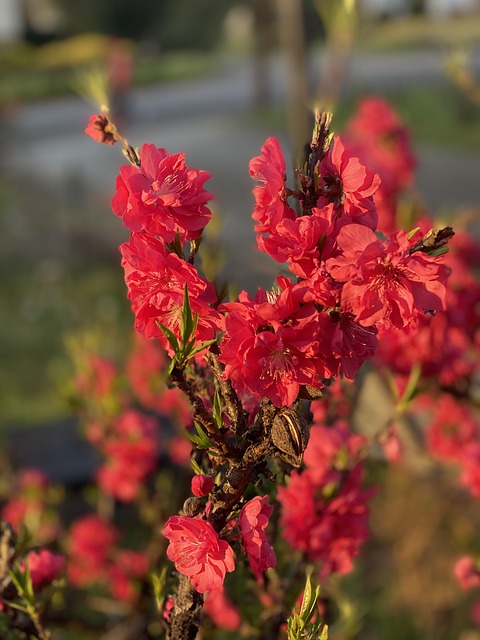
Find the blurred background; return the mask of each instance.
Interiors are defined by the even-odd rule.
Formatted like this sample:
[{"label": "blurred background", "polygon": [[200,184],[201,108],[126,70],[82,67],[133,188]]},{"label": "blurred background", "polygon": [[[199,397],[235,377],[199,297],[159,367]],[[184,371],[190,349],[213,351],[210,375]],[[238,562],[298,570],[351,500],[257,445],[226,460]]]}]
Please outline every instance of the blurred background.
[{"label": "blurred background", "polygon": [[[88,95],[86,77],[108,77],[113,117],[133,147],[149,141],[172,152],[186,152],[188,166],[212,172],[207,188],[214,193],[224,255],[223,277],[252,292],[272,282],[276,265],[254,251],[251,189],[248,164],[270,134],[279,137],[291,166],[309,135],[313,107],[322,105],[335,111],[333,127],[338,132],[361,96],[374,93],[388,98],[410,129],[419,161],[415,189],[429,212],[439,215],[460,211],[474,217],[480,201],[480,0],[359,0],[355,11],[355,0],[82,0],[0,0],[0,435],[18,448],[28,435],[54,433],[61,439],[69,415],[68,392],[72,372],[68,346],[76,335],[91,332],[99,335],[105,356],[123,353],[130,338],[133,317],[126,299],[118,247],[128,234],[109,209],[119,165],[125,162],[118,150],[96,144],[83,133],[90,115],[100,108]],[[425,513],[422,504],[435,504],[435,493],[427,487],[406,526]],[[421,585],[416,595],[403,593],[403,606],[409,614],[419,608]],[[407,496],[412,492],[411,479],[401,478]],[[385,537],[393,535],[398,523],[382,531]],[[422,622],[425,628],[436,627],[427,614]],[[414,628],[406,624],[404,638]],[[440,612],[444,592],[439,589]]]}]

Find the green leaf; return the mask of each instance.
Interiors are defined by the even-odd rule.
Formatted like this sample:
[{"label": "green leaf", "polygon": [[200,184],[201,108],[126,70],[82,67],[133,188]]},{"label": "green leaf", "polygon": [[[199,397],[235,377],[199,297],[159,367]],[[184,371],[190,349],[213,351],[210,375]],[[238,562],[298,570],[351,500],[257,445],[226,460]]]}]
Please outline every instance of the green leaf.
[{"label": "green leaf", "polygon": [[182,347],[185,346],[190,337],[191,336],[194,322],[189,301],[188,290],[188,286],[189,285],[185,284],[184,290],[183,309],[182,307],[181,322],[180,332],[182,343]]},{"label": "green leaf", "polygon": [[217,389],[215,389],[214,394],[213,413],[213,417],[215,421],[217,428],[221,429],[223,425],[222,411],[221,402],[220,396]]},{"label": "green leaf", "polygon": [[187,433],[188,438],[200,449],[207,449],[216,447],[212,441],[211,441],[207,434],[197,422],[194,422],[194,424],[197,434]]},{"label": "green leaf", "polygon": [[194,471],[195,475],[202,475],[205,473],[204,472],[199,465],[194,459],[191,459],[190,463],[193,471]]},{"label": "green leaf", "polygon": [[312,597],[312,588],[311,577],[308,573],[305,586],[304,591],[303,599],[299,615],[306,622],[308,622],[311,616],[309,617],[304,617],[308,610],[309,611],[311,607]]},{"label": "green leaf", "polygon": [[165,599],[165,591],[167,575],[167,567],[163,567],[160,574],[152,573],[150,576],[157,608],[160,612],[162,610]]},{"label": "green leaf", "polygon": [[412,399],[417,389],[418,385],[421,375],[421,365],[419,362],[415,362],[412,366],[408,380],[403,394],[399,401],[397,406],[397,410],[400,411],[404,410]]},{"label": "green leaf", "polygon": [[409,232],[408,236],[407,237],[409,241],[419,230],[420,232],[420,227],[417,227],[415,228]]},{"label": "green leaf", "polygon": [[158,327],[162,332],[166,338],[173,350],[176,356],[180,356],[180,349],[178,341],[174,333],[169,329],[157,321],[156,323]]},{"label": "green leaf", "polygon": [[328,630],[328,625],[325,624],[323,627],[321,634],[318,638],[318,640],[328,640],[329,635]]},{"label": "green leaf", "polygon": [[207,348],[211,345],[215,343],[216,343],[216,339],[211,339],[198,344],[190,353],[189,355],[189,359],[201,351]]},{"label": "green leaf", "polygon": [[445,245],[432,250],[427,253],[431,256],[437,257],[449,252],[449,247]]}]

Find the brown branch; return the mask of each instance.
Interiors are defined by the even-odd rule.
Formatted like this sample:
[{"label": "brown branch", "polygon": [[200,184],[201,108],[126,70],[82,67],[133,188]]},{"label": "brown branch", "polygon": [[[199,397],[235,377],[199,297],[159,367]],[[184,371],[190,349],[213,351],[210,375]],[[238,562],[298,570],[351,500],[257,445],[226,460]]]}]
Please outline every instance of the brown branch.
[{"label": "brown branch", "polygon": [[203,595],[197,592],[193,587],[188,577],[180,574],[178,591],[175,600],[175,604],[172,613],[170,630],[168,636],[168,640],[195,640],[201,623],[203,599]]},{"label": "brown branch", "polygon": [[227,413],[232,423],[232,430],[237,433],[242,433],[246,425],[247,413],[243,408],[239,399],[229,380],[225,379],[223,368],[216,354],[208,352],[205,357],[211,368],[218,382],[225,404]]},{"label": "brown branch", "polygon": [[198,396],[192,386],[185,377],[183,369],[175,366],[171,374],[171,379],[188,398],[193,407],[194,413],[194,418],[205,430],[218,447],[222,453],[228,457],[235,457],[235,448],[227,437],[222,434],[218,429],[211,415],[206,408],[200,396]]}]

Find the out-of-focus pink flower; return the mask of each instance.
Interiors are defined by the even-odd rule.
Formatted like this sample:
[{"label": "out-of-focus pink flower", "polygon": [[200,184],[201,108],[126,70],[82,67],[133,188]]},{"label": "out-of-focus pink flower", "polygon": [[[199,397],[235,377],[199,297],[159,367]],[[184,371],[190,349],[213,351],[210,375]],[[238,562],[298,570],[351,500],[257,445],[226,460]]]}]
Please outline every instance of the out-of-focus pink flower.
[{"label": "out-of-focus pink flower", "polygon": [[443,393],[436,399],[432,407],[434,414],[427,430],[427,446],[430,453],[434,456],[444,460],[460,461],[465,453],[469,445],[475,442],[480,435],[480,426],[473,416],[469,406],[447,393]]},{"label": "out-of-focus pink flower", "polygon": [[250,564],[257,579],[260,579],[262,573],[268,569],[276,566],[277,561],[274,551],[268,543],[265,534],[265,530],[268,525],[269,518],[273,511],[273,507],[269,505],[267,496],[262,497],[256,496],[244,505],[239,515],[238,522],[243,546],[247,553]]},{"label": "out-of-focus pink flower", "polygon": [[211,619],[217,627],[230,631],[235,631],[240,627],[241,621],[241,616],[238,610],[226,596],[224,588],[220,588],[209,592],[204,601],[204,611]]},{"label": "out-of-focus pink flower", "polygon": [[192,478],[191,485],[192,493],[198,497],[202,497],[208,495],[212,489],[214,485],[213,478],[212,480],[211,476],[206,476],[201,474],[197,474]]},{"label": "out-of-focus pink flower", "polygon": [[400,462],[403,457],[402,445],[398,436],[396,427],[393,424],[388,430],[380,441],[380,445],[388,462]]},{"label": "out-of-focus pink flower", "polygon": [[362,466],[358,465],[338,482],[335,493],[331,495],[332,487],[327,484],[318,484],[309,468],[302,473],[292,472],[287,486],[278,488],[278,498],[281,505],[281,517],[282,535],[293,548],[303,551],[312,560],[321,564],[321,579],[325,579],[332,573],[346,574],[352,570],[354,560],[358,555],[361,544],[367,540],[369,535],[367,524],[369,511],[367,502],[374,491],[361,489]]},{"label": "out-of-focus pink flower", "polygon": [[45,549],[38,551],[30,551],[25,558],[25,564],[29,570],[34,590],[39,591],[50,584],[64,572],[65,568],[65,558],[58,554],[53,553]]},{"label": "out-of-focus pink flower", "polygon": [[222,587],[226,572],[231,572],[235,568],[233,551],[227,542],[221,539],[210,523],[199,519],[186,516],[171,516],[168,520],[163,531],[164,536],[169,539],[170,543],[167,549],[167,557],[174,562],[177,570],[184,575],[188,576],[194,588],[202,594]]},{"label": "out-of-focus pink flower", "polygon": [[459,461],[462,467],[461,481],[469,489],[473,496],[480,498],[480,441],[475,441],[466,446]]},{"label": "out-of-focus pink flower", "polygon": [[105,569],[110,552],[118,537],[118,533],[114,527],[95,515],[87,515],[77,520],[70,529],[69,550],[67,569],[68,577],[72,585],[80,587],[103,581],[105,577]]},{"label": "out-of-focus pink flower", "polygon": [[469,590],[480,586],[480,567],[471,556],[463,556],[458,559],[454,567],[454,574],[462,589]]},{"label": "out-of-focus pink flower", "polygon": [[97,480],[100,487],[104,492],[124,502],[130,502],[136,498],[142,484],[151,472],[155,469],[158,452],[158,441],[157,432],[158,424],[156,419],[134,410],[128,410],[120,416],[115,425],[115,430],[110,433],[101,446],[103,452],[107,457],[106,463],[100,467],[97,473]]},{"label": "out-of-focus pink flower", "polygon": [[103,114],[99,114],[95,115],[91,115],[87,126],[84,132],[94,140],[100,143],[103,143],[111,146],[115,144],[116,140],[113,133],[113,130],[107,117]]},{"label": "out-of-focus pink flower", "polygon": [[170,622],[171,614],[175,604],[175,601],[173,597],[174,596],[168,595],[165,601],[162,615],[164,619],[168,622]]}]

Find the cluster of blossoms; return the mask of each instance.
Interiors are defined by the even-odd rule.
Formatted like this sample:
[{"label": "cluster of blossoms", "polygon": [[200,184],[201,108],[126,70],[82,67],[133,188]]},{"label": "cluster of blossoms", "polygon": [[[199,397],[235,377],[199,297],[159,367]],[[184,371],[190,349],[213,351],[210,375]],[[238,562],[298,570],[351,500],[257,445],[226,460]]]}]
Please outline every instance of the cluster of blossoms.
[{"label": "cluster of blossoms", "polygon": [[[279,276],[272,291],[259,290],[253,298],[243,291],[235,302],[222,303],[213,284],[201,276],[194,264],[203,229],[210,219],[209,194],[203,187],[210,174],[186,167],[184,156],[145,144],[138,155],[129,148],[130,166],[121,167],[112,209],[130,231],[130,240],[121,246],[125,278],[138,332],[158,340],[173,357],[172,335],[179,344],[182,340],[185,288],[196,322],[195,345],[219,340],[219,360],[224,366],[224,379],[228,380],[245,407],[257,407],[262,397],[281,410],[323,388],[326,382],[341,375],[352,380],[362,364],[376,353],[378,330],[414,330],[425,314],[444,309],[448,271],[441,259],[424,248],[421,232],[391,232],[387,237],[376,234],[379,218],[374,198],[382,185],[379,175],[363,166],[357,156],[366,154],[366,136],[362,137],[362,120],[370,120],[370,114],[360,114],[347,133],[347,143],[328,135],[328,122],[318,120],[305,167],[299,171],[297,189],[287,187],[285,161],[276,138],[268,139],[259,155],[250,162],[250,173],[256,180],[254,217],[258,248],[280,263],[286,263],[295,279]],[[367,492],[361,490],[361,465],[354,463],[356,450],[348,450],[349,437],[343,424],[326,429],[318,424],[311,432],[305,472],[292,476],[289,486],[279,491],[285,535],[298,548],[323,564],[325,574],[349,571],[360,544],[366,537]],[[185,515],[170,518],[163,533],[170,539],[168,555],[199,592],[221,589],[226,571],[233,571],[233,554],[209,521]],[[409,183],[413,163],[399,123],[380,105],[372,103],[364,108],[382,113],[374,133],[377,140],[389,139],[395,148],[387,161],[380,155],[373,164],[383,168],[385,184],[380,199],[385,209],[391,208],[399,190]],[[245,504],[238,519],[243,542],[256,576],[273,564],[273,553],[263,537],[271,510],[258,498],[249,509],[250,517],[246,520]],[[335,457],[344,444],[349,454],[350,472],[337,475]],[[318,461],[326,456],[320,443],[338,439],[323,473],[318,472]],[[306,512],[300,514],[295,496],[304,495]],[[201,354],[195,358],[199,365],[205,365]],[[298,531],[305,524],[303,537]]]},{"label": "cluster of blossoms", "polygon": [[[263,495],[246,500],[246,489],[261,477],[273,477],[266,460],[276,456],[278,464],[299,467],[278,491],[280,529],[286,541],[319,567],[320,577],[349,572],[368,533],[366,523],[371,489],[363,489],[363,458],[369,442],[349,432],[339,379],[353,380],[363,363],[374,356],[382,335],[414,333],[445,307],[449,270],[440,254],[452,231],[431,232],[422,227],[397,231],[393,220],[400,194],[411,183],[414,161],[407,135],[398,119],[381,101],[365,102],[343,138],[329,134],[330,115],[319,113],[304,165],[298,169],[294,188],[287,186],[285,161],[277,139],[270,137],[250,164],[250,175],[256,180],[254,217],[258,248],[289,269],[289,276],[278,276],[271,291],[260,289],[253,297],[243,290],[235,301],[223,301],[224,294],[198,270],[196,262],[204,228],[211,219],[210,194],[204,186],[210,174],[187,167],[184,155],[145,143],[137,153],[104,116],[92,117],[86,132],[101,143],[121,142],[130,164],[121,167],[111,208],[129,230],[131,238],[119,247],[137,332],[147,339],[128,369],[139,402],[155,412],[164,410],[157,393],[158,369],[164,365],[163,357],[147,344],[160,345],[170,355],[169,379],[187,396],[193,416],[190,438],[197,447],[192,464],[197,474],[182,514],[168,518],[162,532],[169,541],[167,555],[181,575],[178,594],[167,602],[163,615],[171,621],[173,638],[196,623],[185,619],[185,611],[198,609],[194,594],[206,594],[206,609],[213,621],[221,605],[230,605],[230,629],[239,629],[239,621],[228,601],[224,581],[242,555],[247,558],[256,583],[262,586],[264,573],[278,562],[269,541],[268,524],[274,508]],[[102,489],[121,499],[132,499],[155,464],[154,428],[130,409],[128,413],[114,412],[115,429],[103,430],[97,440],[107,459],[98,476]],[[327,386],[334,401],[329,408],[314,402],[314,426],[306,425],[304,401],[316,400]],[[102,557],[89,560],[94,575],[96,566],[108,565],[116,535],[106,530]],[[390,459],[399,458],[394,430],[387,434]],[[120,472],[130,460],[139,473],[126,481]],[[89,555],[78,543],[74,555]],[[326,415],[335,403],[337,415]]]},{"label": "cluster of blossoms", "polygon": [[52,495],[54,491],[46,474],[38,469],[29,468],[20,470],[16,476],[14,486],[10,488],[9,497],[1,509],[1,519],[9,523],[14,529],[19,530],[23,526],[27,528],[35,544],[48,544],[52,542],[58,537],[60,528],[58,515],[54,508],[54,500]]},{"label": "cluster of blossoms", "polygon": [[282,534],[292,547],[305,553],[308,558],[320,565],[322,581],[332,573],[349,573],[353,567],[353,561],[358,556],[360,545],[370,537],[367,526],[368,509],[367,502],[374,490],[361,488],[363,467],[358,457],[366,445],[366,439],[361,436],[351,434],[346,423],[341,421],[327,427],[314,423],[311,429],[310,440],[304,454],[305,469],[301,473],[293,471],[286,487],[278,487],[278,497],[281,507],[281,518]]},{"label": "cluster of blossoms", "polygon": [[114,526],[95,515],[87,515],[75,521],[70,528],[68,542],[67,575],[70,583],[74,586],[83,588],[94,585],[100,585],[115,598],[123,602],[132,603],[137,599],[139,591],[139,580],[145,577],[149,569],[149,562],[146,553],[118,547],[119,532]]}]

